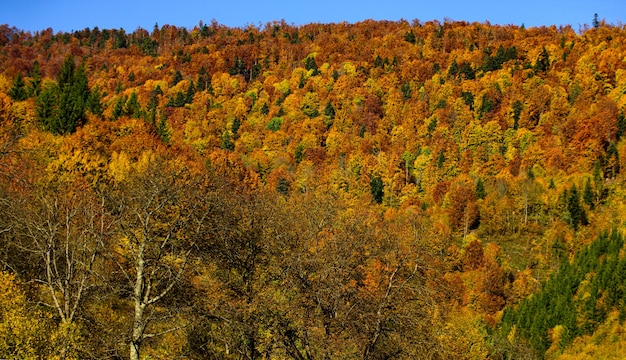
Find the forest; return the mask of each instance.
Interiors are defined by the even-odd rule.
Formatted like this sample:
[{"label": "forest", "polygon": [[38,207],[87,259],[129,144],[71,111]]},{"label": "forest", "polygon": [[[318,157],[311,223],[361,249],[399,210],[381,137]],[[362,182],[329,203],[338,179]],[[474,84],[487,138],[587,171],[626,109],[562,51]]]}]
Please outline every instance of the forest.
[{"label": "forest", "polygon": [[596,20],[589,26],[531,27],[455,21],[381,21],[296,25],[281,21],[235,28],[212,21],[188,28],[156,24],[153,29],[85,29],[68,33],[48,29],[32,33],[0,24],[0,359],[365,359],[620,359],[626,356],[626,251],[624,244],[626,198],[626,62],[626,27]]}]

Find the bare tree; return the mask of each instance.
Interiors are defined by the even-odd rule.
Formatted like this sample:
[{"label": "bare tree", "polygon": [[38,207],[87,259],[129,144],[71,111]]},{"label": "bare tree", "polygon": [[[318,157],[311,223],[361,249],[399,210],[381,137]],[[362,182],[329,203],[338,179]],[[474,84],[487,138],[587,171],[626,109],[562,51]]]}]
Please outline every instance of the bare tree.
[{"label": "bare tree", "polygon": [[47,289],[47,296],[40,300],[55,311],[60,319],[62,335],[61,358],[65,357],[72,346],[69,334],[89,290],[96,285],[94,267],[108,232],[109,223],[105,213],[103,204],[97,200],[87,186],[78,183],[59,180],[34,189],[32,196],[20,202],[14,202],[10,212],[12,226],[11,231],[18,241],[17,246],[26,259],[30,258],[38,261],[33,276],[33,280]]},{"label": "bare tree", "polygon": [[[202,190],[203,182],[191,175],[187,169],[170,166],[153,159],[144,170],[136,170],[125,179],[117,183],[115,189],[109,194],[113,211],[116,215],[119,233],[119,251],[114,256],[126,279],[134,307],[134,313],[129,343],[130,347],[130,359],[135,360],[140,358],[142,344],[145,340],[176,331],[182,328],[187,324],[175,322],[177,309],[167,312],[157,305],[164,302],[181,281],[189,263],[198,238],[202,236],[207,212],[205,197],[207,193]],[[165,319],[170,320],[167,327],[155,325]]]}]

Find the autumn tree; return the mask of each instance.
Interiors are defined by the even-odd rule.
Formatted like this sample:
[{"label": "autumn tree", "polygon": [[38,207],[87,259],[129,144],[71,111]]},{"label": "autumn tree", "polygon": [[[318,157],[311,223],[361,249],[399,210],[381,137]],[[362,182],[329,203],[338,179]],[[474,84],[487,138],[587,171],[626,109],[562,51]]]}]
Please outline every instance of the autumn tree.
[{"label": "autumn tree", "polygon": [[[216,191],[212,207],[212,217],[206,221],[210,224],[210,238],[204,245],[207,252],[206,261],[214,265],[215,271],[212,275],[218,288],[208,288],[208,313],[202,314],[209,318],[205,331],[216,331],[213,335],[226,345],[226,355],[231,351],[239,354],[244,359],[258,359],[269,356],[273,346],[263,334],[272,331],[273,312],[278,311],[277,304],[273,304],[272,291],[276,294],[281,291],[271,286],[271,281],[278,281],[281,275],[272,263],[273,253],[279,250],[271,246],[271,240],[267,236],[269,223],[268,218],[275,207],[266,196],[242,188],[227,181]],[[217,346],[202,345],[215,356],[224,355]]]},{"label": "autumn tree", "polygon": [[79,330],[76,320],[83,307],[87,297],[95,286],[97,276],[95,266],[98,256],[102,251],[110,225],[102,204],[94,196],[88,187],[78,181],[52,181],[46,186],[36,187],[30,201],[14,201],[11,209],[13,232],[20,241],[17,247],[23,252],[21,259],[31,259],[37,261],[37,265],[19,264],[20,258],[14,258],[13,268],[22,269],[38,283],[47,294],[41,301],[56,312],[59,322],[59,334],[54,343],[62,358],[72,358],[78,355],[79,347],[75,339]]},{"label": "autumn tree", "polygon": [[[187,325],[175,315],[181,308],[168,308],[163,305],[167,299],[172,297],[190,263],[196,244],[203,235],[203,226],[206,215],[205,202],[201,188],[203,182],[183,166],[172,164],[151,154],[143,153],[141,161],[130,166],[130,171],[116,173],[115,189],[108,195],[109,205],[116,216],[118,232],[118,252],[114,255],[127,282],[126,286],[133,306],[132,322],[129,326],[129,350],[131,360],[140,359],[142,346],[145,340],[179,330]],[[164,328],[160,320],[172,318],[175,324]]]},{"label": "autumn tree", "polygon": [[25,292],[20,287],[16,276],[6,272],[0,272],[0,356],[9,359],[24,359],[43,358],[47,356],[48,352],[46,348],[47,343],[50,339],[47,330],[47,324],[42,312],[38,309],[33,310],[29,305]]},{"label": "autumn tree", "polygon": [[476,198],[475,186],[469,181],[459,181],[453,185],[449,193],[450,204],[448,210],[448,214],[450,222],[453,228],[461,230],[466,237],[470,230],[476,229],[480,223],[480,215],[479,210],[476,204],[477,196]]}]

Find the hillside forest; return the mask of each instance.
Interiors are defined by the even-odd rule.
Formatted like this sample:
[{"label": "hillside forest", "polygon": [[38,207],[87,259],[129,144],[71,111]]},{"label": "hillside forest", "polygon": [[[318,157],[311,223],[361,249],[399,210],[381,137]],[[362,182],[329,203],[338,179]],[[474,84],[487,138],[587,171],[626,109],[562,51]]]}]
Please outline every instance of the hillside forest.
[{"label": "hillside forest", "polygon": [[626,129],[626,28],[595,20],[590,27],[531,27],[448,21],[366,21],[355,23],[292,25],[280,21],[238,28],[203,22],[190,29],[168,25],[133,30],[88,28],[70,33],[44,30],[31,33],[0,24],[0,357],[14,359],[593,359],[616,359],[626,357],[626,251],[624,244]]}]

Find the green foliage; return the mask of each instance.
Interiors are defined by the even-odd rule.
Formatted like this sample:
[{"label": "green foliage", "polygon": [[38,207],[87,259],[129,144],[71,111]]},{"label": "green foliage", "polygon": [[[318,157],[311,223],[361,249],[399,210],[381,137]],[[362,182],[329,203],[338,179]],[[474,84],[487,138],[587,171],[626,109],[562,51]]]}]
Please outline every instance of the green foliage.
[{"label": "green foliage", "polygon": [[264,102],[260,110],[260,113],[263,115],[268,115],[269,113],[269,107],[267,103],[268,102]]},{"label": "green foliage", "polygon": [[231,131],[234,137],[235,136],[236,136],[241,125],[241,122],[238,117],[236,117],[232,120]]},{"label": "green foliage", "polygon": [[30,74],[31,78],[29,82],[29,89],[28,89],[30,96],[34,97],[38,96],[41,90],[42,79],[41,78],[41,73],[39,64],[36,60],[33,65],[33,69]]},{"label": "green foliage", "polygon": [[221,148],[225,150],[232,151],[234,151],[235,147],[235,143],[234,143],[232,134],[228,131],[224,131],[222,134],[221,139]]},{"label": "green foliage", "polygon": [[600,23],[599,18],[597,13],[594,13],[593,20],[592,19],[592,24],[593,28],[597,29],[600,28]]},{"label": "green foliage", "polygon": [[445,157],[444,149],[441,149],[438,155],[437,160],[437,168],[441,169],[442,168],[444,163],[445,163],[446,158]]},{"label": "green foliage", "polygon": [[576,185],[573,185],[571,189],[567,198],[567,211],[569,216],[568,220],[570,225],[576,231],[580,225],[587,225],[588,223],[586,213],[581,205],[580,200],[580,196],[578,191]]},{"label": "green foliage", "polygon": [[304,114],[311,118],[319,116],[319,99],[317,93],[309,92],[303,98],[301,107]]},{"label": "green foliage", "polygon": [[39,96],[37,100],[38,107],[37,111],[39,120],[46,129],[54,134],[61,135],[73,133],[79,125],[85,122],[85,113],[89,92],[86,73],[83,66],[76,68],[74,61],[71,57],[67,57],[62,65],[60,73],[58,77],[56,86],[48,86]]},{"label": "green foliage", "polygon": [[186,98],[185,94],[181,91],[178,91],[174,97],[171,97],[166,105],[168,107],[183,107],[186,103]]},{"label": "green foliage", "polygon": [[163,143],[167,143],[166,144],[170,142],[171,132],[167,124],[167,117],[165,113],[161,113],[160,119],[156,127],[156,132],[158,136],[159,136]]},{"label": "green foliage", "polygon": [[483,181],[479,178],[476,183],[475,194],[476,192],[476,198],[480,199],[484,199],[486,196],[486,192]]},{"label": "green foliage", "polygon": [[384,63],[380,55],[377,55],[374,61],[374,67],[377,68],[384,68]]},{"label": "green foliage", "polygon": [[411,98],[412,96],[412,91],[410,82],[406,82],[402,84],[401,89],[403,96],[403,97],[405,101]]},{"label": "green foliage", "polygon": [[470,63],[466,62],[462,62],[460,65],[459,70],[459,74],[463,76],[465,79],[469,80],[473,80],[477,77],[475,71]]},{"label": "green foliage", "polygon": [[[566,331],[562,336],[559,344],[562,348],[568,344],[577,336],[591,334],[599,324],[605,320],[608,312],[614,309],[619,310],[623,315],[626,310],[624,307],[626,291],[625,282],[626,259],[620,256],[624,243],[623,236],[616,231],[609,233],[603,232],[590,245],[578,252],[571,263],[567,259],[562,263],[558,272],[543,284],[539,292],[521,302],[517,307],[505,310],[501,323],[496,330],[506,337],[513,331],[519,336],[527,340],[532,347],[540,354],[544,354],[551,344],[548,333],[558,325],[563,326]],[[516,354],[507,354],[514,357]]]},{"label": "green foliage", "polygon": [[472,92],[468,92],[464,91],[461,94],[461,98],[462,98],[465,104],[469,106],[470,110],[474,111],[474,96]]},{"label": "green foliage", "polygon": [[43,88],[36,100],[36,113],[38,119],[45,129],[51,130],[55,126],[58,108],[58,101],[59,91],[56,83],[50,83]]},{"label": "green foliage", "polygon": [[517,59],[517,50],[515,46],[507,49],[500,45],[495,55],[492,55],[492,49],[488,47],[485,51],[484,63],[481,69],[486,72],[499,70],[506,61]]},{"label": "green foliage", "polygon": [[189,104],[193,103],[193,99],[196,91],[194,86],[192,82],[189,82],[189,85],[188,85],[185,97],[185,104]]},{"label": "green foliage", "polygon": [[22,101],[27,99],[28,97],[26,86],[21,73],[19,71],[15,78],[12,86],[9,90],[8,95],[15,101]]},{"label": "green foliage", "polygon": [[119,118],[125,114],[125,105],[127,101],[127,97],[125,96],[119,96],[116,101],[112,112],[112,119],[115,120],[119,119]]},{"label": "green foliage", "polygon": [[[123,113],[128,116],[135,118],[140,118],[143,116],[140,104],[138,100],[138,95],[136,91],[133,91],[128,99],[125,104],[123,109]],[[117,103],[116,106],[117,108]]]},{"label": "green foliage", "polygon": [[157,41],[149,37],[145,37],[141,40],[140,45],[140,47],[143,53],[148,56],[156,57],[158,54],[158,49],[159,45]]},{"label": "green foliage", "polygon": [[266,128],[267,129],[275,132],[276,131],[280,130],[284,120],[282,117],[274,117],[267,123]]},{"label": "green foliage", "polygon": [[624,110],[621,110],[618,116],[617,127],[616,137],[618,141],[619,141],[626,131],[626,116],[624,112]]},{"label": "green foliage", "polygon": [[290,188],[290,184],[286,178],[282,177],[278,180],[277,187],[277,192],[285,196],[289,195]]},{"label": "green foliage", "polygon": [[433,117],[429,123],[427,129],[429,135],[431,135],[435,130],[437,126],[438,122],[437,117]]},{"label": "green foliage", "polygon": [[303,143],[299,143],[296,148],[295,151],[295,160],[298,164],[303,160],[305,152],[305,146]]},{"label": "green foliage", "polygon": [[324,121],[327,126],[327,129],[331,127],[334,121],[335,117],[336,114],[335,109],[331,103],[330,102],[330,101],[326,103],[324,110]]},{"label": "green foliage", "polygon": [[620,171],[620,166],[619,153],[616,146],[614,142],[611,142],[607,150],[605,163],[606,163],[604,171],[605,176],[611,178],[615,178]]},{"label": "green foliage", "polygon": [[512,108],[513,110],[513,121],[514,119],[513,129],[516,130],[519,128],[519,122],[521,113],[523,109],[523,105],[521,101],[520,100],[516,100],[513,104]]},{"label": "green foliage", "polygon": [[478,118],[481,119],[484,114],[489,113],[495,109],[495,102],[489,98],[488,94],[483,94],[481,104],[478,113]]},{"label": "green foliage", "polygon": [[213,91],[210,74],[209,75],[204,66],[202,66],[199,72],[195,87],[197,91],[208,91],[209,95],[213,93]]},{"label": "green foliage", "polygon": [[454,59],[451,64],[448,70],[448,76],[451,77],[455,77],[458,75],[459,71],[459,67],[457,62],[456,59]]},{"label": "green foliage", "polygon": [[100,90],[98,86],[95,86],[90,92],[87,99],[86,108],[93,114],[97,116],[102,117],[103,116],[104,108],[102,103],[102,99],[104,95]]},{"label": "green foliage", "polygon": [[319,72],[317,64],[314,56],[310,55],[305,60],[305,69],[309,71],[312,71],[312,76],[320,75],[319,74]]},{"label": "green foliage", "polygon": [[404,36],[404,40],[412,44],[415,44],[417,40],[415,35],[413,31],[411,30],[409,30]]},{"label": "green foliage", "polygon": [[172,83],[172,87],[176,85],[181,81],[183,80],[183,77],[181,72],[179,71],[181,70],[176,70],[174,74],[173,73]]},{"label": "green foliage", "polygon": [[583,193],[583,202],[593,210],[595,205],[595,198],[593,189],[591,183],[591,179],[589,178],[588,177],[585,183],[585,187]]},{"label": "green foliage", "polygon": [[536,61],[535,65],[534,66],[534,70],[538,72],[544,72],[548,71],[551,65],[550,58],[550,56],[547,50],[544,45],[539,56]]},{"label": "green foliage", "polygon": [[376,175],[372,174],[370,177],[370,191],[375,202],[379,204],[381,204],[383,200],[384,192],[384,186],[383,181],[380,175]]}]

